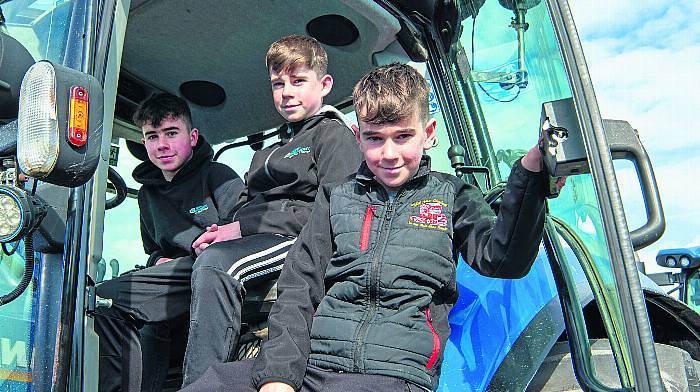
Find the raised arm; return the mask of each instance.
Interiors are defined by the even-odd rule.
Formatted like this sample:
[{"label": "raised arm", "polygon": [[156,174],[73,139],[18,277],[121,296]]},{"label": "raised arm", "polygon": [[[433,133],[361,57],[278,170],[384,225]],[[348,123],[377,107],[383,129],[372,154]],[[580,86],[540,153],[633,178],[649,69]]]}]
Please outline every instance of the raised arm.
[{"label": "raised arm", "polygon": [[545,211],[544,202],[544,179],[540,173],[525,169],[519,160],[514,165],[508,180],[499,211],[498,216],[495,216],[478,189],[461,181],[456,182],[457,191],[456,210],[454,215],[455,245],[466,262],[483,275],[502,278],[519,278],[526,275],[536,257],[542,237]]}]

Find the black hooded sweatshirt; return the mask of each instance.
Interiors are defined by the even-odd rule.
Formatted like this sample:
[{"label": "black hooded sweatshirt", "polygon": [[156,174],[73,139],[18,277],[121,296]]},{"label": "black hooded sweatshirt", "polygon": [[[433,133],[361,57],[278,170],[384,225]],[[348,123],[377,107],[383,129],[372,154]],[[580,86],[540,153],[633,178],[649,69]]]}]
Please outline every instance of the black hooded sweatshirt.
[{"label": "black hooded sweatshirt", "polygon": [[318,188],[324,184],[337,182],[356,172],[363,159],[354,135],[340,112],[330,105],[325,105],[318,114],[298,122],[284,124],[280,129],[281,141],[257,152],[252,159],[249,171],[246,175],[246,187],[230,220],[239,222],[242,236],[264,233],[280,234],[296,237],[309,218]]},{"label": "black hooded sweatshirt", "polygon": [[150,161],[146,161],[137,166],[133,173],[134,179],[143,185],[139,191],[138,198],[140,213],[141,234],[145,252],[149,255],[147,266],[152,266],[160,257],[175,258],[191,255],[191,243],[210,225],[225,223],[221,221],[231,213],[243,188],[243,183],[239,176],[228,166],[212,161],[213,150],[200,134],[198,142],[194,149],[192,158],[184,164],[171,181],[166,181],[161,170]]}]

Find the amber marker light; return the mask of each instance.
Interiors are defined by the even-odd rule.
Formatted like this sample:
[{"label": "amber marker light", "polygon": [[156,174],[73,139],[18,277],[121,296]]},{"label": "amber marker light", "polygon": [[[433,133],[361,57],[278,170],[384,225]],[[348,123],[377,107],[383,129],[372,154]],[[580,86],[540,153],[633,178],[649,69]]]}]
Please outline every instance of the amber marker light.
[{"label": "amber marker light", "polygon": [[88,114],[88,94],[85,88],[78,86],[73,86],[70,91],[69,122],[68,135],[68,139],[71,144],[75,146],[80,147],[86,144],[87,140]]}]

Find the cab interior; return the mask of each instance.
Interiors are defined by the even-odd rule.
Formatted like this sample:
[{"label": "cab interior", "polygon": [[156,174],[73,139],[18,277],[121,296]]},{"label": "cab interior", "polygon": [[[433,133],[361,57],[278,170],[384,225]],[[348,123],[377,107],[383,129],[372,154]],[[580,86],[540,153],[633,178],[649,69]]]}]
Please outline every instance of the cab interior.
[{"label": "cab interior", "polygon": [[[145,263],[145,254],[140,259],[138,228],[137,185],[131,178],[133,167],[147,157],[141,143],[141,130],[132,123],[131,118],[139,103],[158,92],[169,92],[185,98],[190,105],[194,124],[219,153],[232,146],[236,147],[220,157],[219,161],[230,165],[243,178],[254,149],[263,147],[259,140],[276,141],[275,129],[284,122],[273,106],[265,57],[269,44],[283,36],[293,34],[309,35],[321,42],[329,57],[328,73],[334,78],[333,90],[323,101],[347,113],[352,111],[351,92],[356,81],[373,66],[396,61],[413,63],[426,74],[425,53],[418,48],[419,42],[395,16],[400,8],[388,9],[372,1],[343,0],[337,1],[306,0],[294,2],[262,1],[258,2],[207,0],[194,3],[185,1],[133,0],[130,5],[118,81],[112,144],[121,148],[114,167],[128,186],[128,197],[124,203],[106,211],[104,227],[104,251],[97,273],[97,281],[108,279]],[[256,355],[258,338],[276,294],[274,281],[248,295],[244,307],[244,326],[239,357]],[[179,362],[184,354],[183,347],[174,344],[171,348],[171,365],[165,389],[179,387]],[[186,339],[184,327],[174,339]],[[425,2],[426,10],[432,9],[438,2]],[[124,252],[125,235],[129,242],[129,252]],[[115,187],[109,186],[107,198],[111,197]]]},{"label": "cab interior", "polygon": [[[355,82],[373,66],[396,61],[413,64],[427,76],[427,53],[416,32],[401,21],[401,17],[420,19],[458,17],[453,5],[433,0],[422,2],[402,1],[384,2],[345,0],[336,1],[304,0],[291,3],[265,0],[258,2],[209,0],[199,2],[150,0],[132,0],[129,6],[119,73],[112,134],[113,154],[110,182],[124,180],[128,189],[125,205],[106,211],[104,251],[101,270],[107,272],[99,278],[114,276],[145,262],[137,246],[129,245],[131,258],[121,252],[126,241],[110,242],[110,238],[128,238],[131,244],[140,244],[137,231],[115,228],[127,219],[138,225],[136,198],[138,185],[131,177],[132,169],[147,157],[141,143],[141,130],[133,124],[131,119],[139,103],[158,92],[169,92],[185,98],[189,102],[194,124],[217,152],[216,159],[230,166],[243,178],[255,150],[277,139],[275,131],[284,121],[273,106],[265,55],[271,43],[283,36],[293,34],[309,35],[321,42],[329,57],[328,73],[334,77],[333,90],[323,101],[349,114],[353,122],[351,94]],[[108,185],[108,207],[114,206],[115,185]],[[447,143],[443,143],[440,155],[444,167],[449,168],[446,151]]]}]

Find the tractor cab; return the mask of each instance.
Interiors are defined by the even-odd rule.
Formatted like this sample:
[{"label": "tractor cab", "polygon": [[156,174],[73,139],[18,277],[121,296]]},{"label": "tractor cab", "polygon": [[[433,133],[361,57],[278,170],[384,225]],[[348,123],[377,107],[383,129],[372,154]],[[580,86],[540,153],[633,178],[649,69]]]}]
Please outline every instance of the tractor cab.
[{"label": "tractor cab", "polygon": [[[435,170],[454,174],[480,189],[496,211],[511,167],[545,132],[548,182],[567,175],[567,184],[559,194],[551,187],[546,232],[536,261],[527,277],[515,280],[485,278],[461,262],[456,273],[459,298],[449,317],[452,333],[446,345],[439,390],[614,390],[656,391],[671,383],[685,389],[694,382],[695,361],[700,359],[700,326],[690,314],[677,316],[678,303],[636,269],[634,251],[654,242],[663,232],[665,222],[651,163],[631,124],[601,117],[567,0],[299,0],[294,2],[226,0],[183,1],[141,0],[0,0],[0,197],[0,236],[4,251],[0,263],[0,389],[14,391],[97,391],[99,345],[91,313],[111,303],[95,296],[95,285],[144,265],[147,259],[139,233],[138,184],[130,174],[144,158],[141,130],[131,121],[138,104],[155,93],[170,92],[188,100],[196,127],[214,147],[216,159],[243,176],[255,151],[279,139],[277,129],[284,121],[274,109],[264,59],[268,46],[283,35],[302,34],[316,38],[327,51],[334,88],[325,101],[355,123],[351,92],[356,81],[372,67],[397,61],[413,65],[430,83],[430,113],[437,121],[438,142],[429,152]],[[612,159],[630,159],[638,170],[648,221],[640,228],[627,227]],[[254,356],[264,333],[264,319],[276,295],[273,281],[248,297],[244,315],[249,321],[240,356]],[[178,389],[178,355],[173,351],[165,389]]]}]

